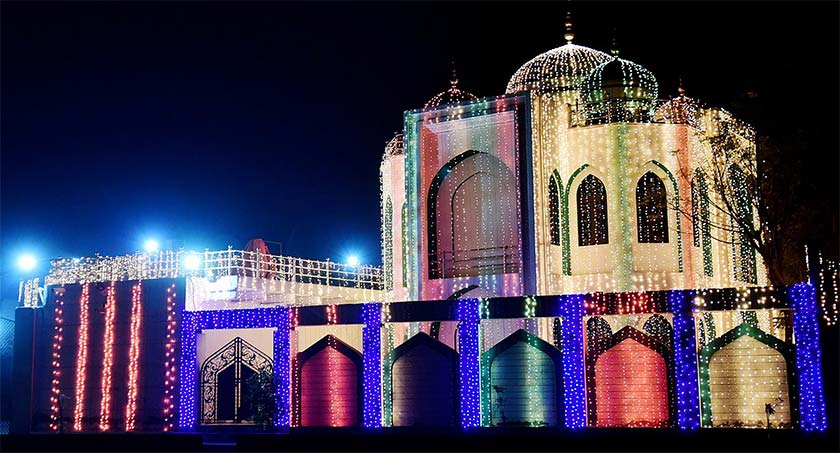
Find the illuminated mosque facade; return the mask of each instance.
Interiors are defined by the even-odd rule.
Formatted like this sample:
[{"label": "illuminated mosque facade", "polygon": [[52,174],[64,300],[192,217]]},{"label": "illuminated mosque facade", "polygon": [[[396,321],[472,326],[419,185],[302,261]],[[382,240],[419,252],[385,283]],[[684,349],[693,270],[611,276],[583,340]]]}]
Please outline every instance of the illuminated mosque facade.
[{"label": "illuminated mosque facade", "polygon": [[[679,96],[660,101],[656,76],[638,63],[572,43],[573,35],[569,30],[566,44],[534,57],[513,74],[503,95],[481,99],[461,89],[453,75],[452,88],[433,97],[422,109],[405,113],[405,131],[388,142],[381,168],[382,181],[383,259],[387,284],[394,300],[443,299],[474,285],[468,294],[485,297],[752,286],[767,285],[766,273],[750,244],[729,231],[713,231],[712,226],[727,222],[708,204],[713,195],[704,158],[712,152],[711,138],[726,133],[741,150],[755,155],[754,130],[722,109],[703,107],[680,88]],[[744,172],[733,166],[732,177],[742,176]]]},{"label": "illuminated mosque facade", "polygon": [[[404,112],[404,130],[387,144],[381,166],[382,268],[272,255],[263,240],[253,240],[242,250],[140,252],[125,256],[54,260],[42,286],[38,279],[23,282],[16,317],[14,431],[201,431],[212,427],[254,423],[255,410],[247,400],[257,376],[270,375],[274,391],[270,425],[279,430],[310,426],[371,428],[420,426],[483,427],[649,427],[672,428],[764,427],[826,430],[815,288],[806,283],[785,287],[768,286],[763,264],[736,231],[721,238],[707,226],[727,221],[716,217],[704,156],[714,151],[709,139],[725,135],[737,150],[755,155],[753,130],[722,109],[708,108],[683,93],[662,101],[654,74],[635,62],[575,44],[568,18],[565,45],[536,56],[513,74],[503,95],[480,99],[462,89],[457,80],[421,108]],[[728,176],[741,179],[744,171],[732,166]]]}]

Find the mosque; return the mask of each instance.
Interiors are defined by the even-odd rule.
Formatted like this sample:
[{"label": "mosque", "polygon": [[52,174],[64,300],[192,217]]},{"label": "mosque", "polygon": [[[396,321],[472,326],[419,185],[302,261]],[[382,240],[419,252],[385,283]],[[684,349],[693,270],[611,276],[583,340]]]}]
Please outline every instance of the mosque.
[{"label": "mosque", "polygon": [[[13,431],[201,431],[212,427],[260,423],[258,413],[270,413],[269,424],[279,430],[310,426],[371,428],[409,426],[586,428],[643,426],[675,429],[762,427],[826,430],[815,292],[811,284],[769,287],[763,264],[737,230],[719,214],[707,163],[722,135],[733,153],[755,159],[754,131],[729,113],[679,93],[661,100],[656,76],[635,62],[576,44],[568,18],[564,45],[533,57],[513,74],[503,95],[480,99],[464,90],[453,75],[450,88],[404,116],[404,130],[388,142],[380,167],[383,267],[359,266],[272,255],[263,240],[250,241],[244,250],[140,252],[125,256],[54,260],[42,287],[38,279],[21,283],[21,306],[16,310],[15,381],[20,393],[13,410]],[[269,375],[270,408],[257,406],[251,398]],[[737,183],[747,172],[733,161],[726,174]],[[737,208],[751,214],[755,209],[745,201]]]},{"label": "mosque", "polygon": [[[405,131],[388,142],[382,164],[383,256],[386,284],[396,300],[441,299],[474,285],[473,297],[565,294],[601,291],[634,291],[767,285],[766,272],[749,244],[730,230],[712,228],[727,221],[710,205],[721,204],[710,191],[706,156],[711,152],[710,139],[726,132],[739,149],[756,156],[753,129],[722,109],[704,107],[681,89],[678,96],[659,101],[656,76],[637,63],[572,43],[574,35],[569,28],[564,45],[534,57],[514,72],[503,95],[480,100],[460,87],[453,76],[450,89],[431,98],[422,109],[405,113]],[[732,177],[744,174],[733,161]]]}]

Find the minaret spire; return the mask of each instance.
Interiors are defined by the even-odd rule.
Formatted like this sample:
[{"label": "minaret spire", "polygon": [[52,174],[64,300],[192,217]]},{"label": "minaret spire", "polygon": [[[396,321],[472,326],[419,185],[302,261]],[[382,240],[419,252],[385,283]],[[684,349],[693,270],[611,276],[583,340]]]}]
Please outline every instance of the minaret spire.
[{"label": "minaret spire", "polygon": [[571,44],[574,38],[574,34],[572,30],[572,26],[571,11],[567,11],[565,23],[565,34],[564,36],[567,44]]},{"label": "minaret spire", "polygon": [[678,92],[680,97],[684,97],[685,95],[685,90],[682,77],[680,75],[679,79]]},{"label": "minaret spire", "polygon": [[457,76],[455,59],[453,56],[450,63],[451,65],[451,76],[450,80],[451,86],[452,88],[456,88],[458,83],[458,79]]},{"label": "minaret spire", "polygon": [[618,57],[619,53],[617,46],[616,29],[617,28],[613,27],[612,45],[611,54],[616,58]]}]

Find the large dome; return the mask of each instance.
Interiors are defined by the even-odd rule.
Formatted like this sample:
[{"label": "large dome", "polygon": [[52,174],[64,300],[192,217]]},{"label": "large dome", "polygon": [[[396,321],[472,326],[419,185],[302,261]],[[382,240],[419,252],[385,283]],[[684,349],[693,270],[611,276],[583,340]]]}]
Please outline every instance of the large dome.
[{"label": "large dome", "polygon": [[507,85],[506,93],[514,93],[527,90],[531,90],[538,94],[561,92],[579,89],[584,78],[599,65],[611,61],[612,57],[604,52],[569,43],[541,54],[526,63],[515,72]]},{"label": "large dome", "polygon": [[457,87],[458,83],[458,78],[453,78],[450,82],[451,85],[449,89],[434,96],[424,105],[424,109],[434,109],[447,104],[455,104],[470,100],[477,100],[476,96],[466,91],[462,90]]}]

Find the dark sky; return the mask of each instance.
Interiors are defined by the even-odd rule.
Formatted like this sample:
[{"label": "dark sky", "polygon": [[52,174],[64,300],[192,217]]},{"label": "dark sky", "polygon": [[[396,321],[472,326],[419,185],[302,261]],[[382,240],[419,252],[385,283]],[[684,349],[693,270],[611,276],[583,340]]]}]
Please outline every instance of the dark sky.
[{"label": "dark sky", "polygon": [[[43,275],[50,257],[129,253],[142,247],[145,236],[179,240],[189,249],[241,247],[253,236],[283,243],[284,253],[300,257],[342,259],[350,252],[358,253],[364,262],[379,263],[378,167],[385,143],[402,124],[402,111],[417,107],[448,86],[449,57],[455,56],[462,87],[480,96],[501,95],[510,76],[523,62],[562,43],[566,2],[528,4],[480,3],[310,3],[136,2],[60,3],[3,1],[2,7],[2,270],[4,306],[17,296],[18,273],[12,264],[19,252],[32,251],[43,260],[38,270]],[[780,135],[801,128],[825,152],[808,156],[816,178],[837,199],[838,3],[593,3],[573,4],[576,43],[608,51],[615,26],[621,56],[646,66],[658,77],[662,94],[673,95],[680,74],[690,95],[727,108],[751,90],[763,106],[750,121]]]}]

